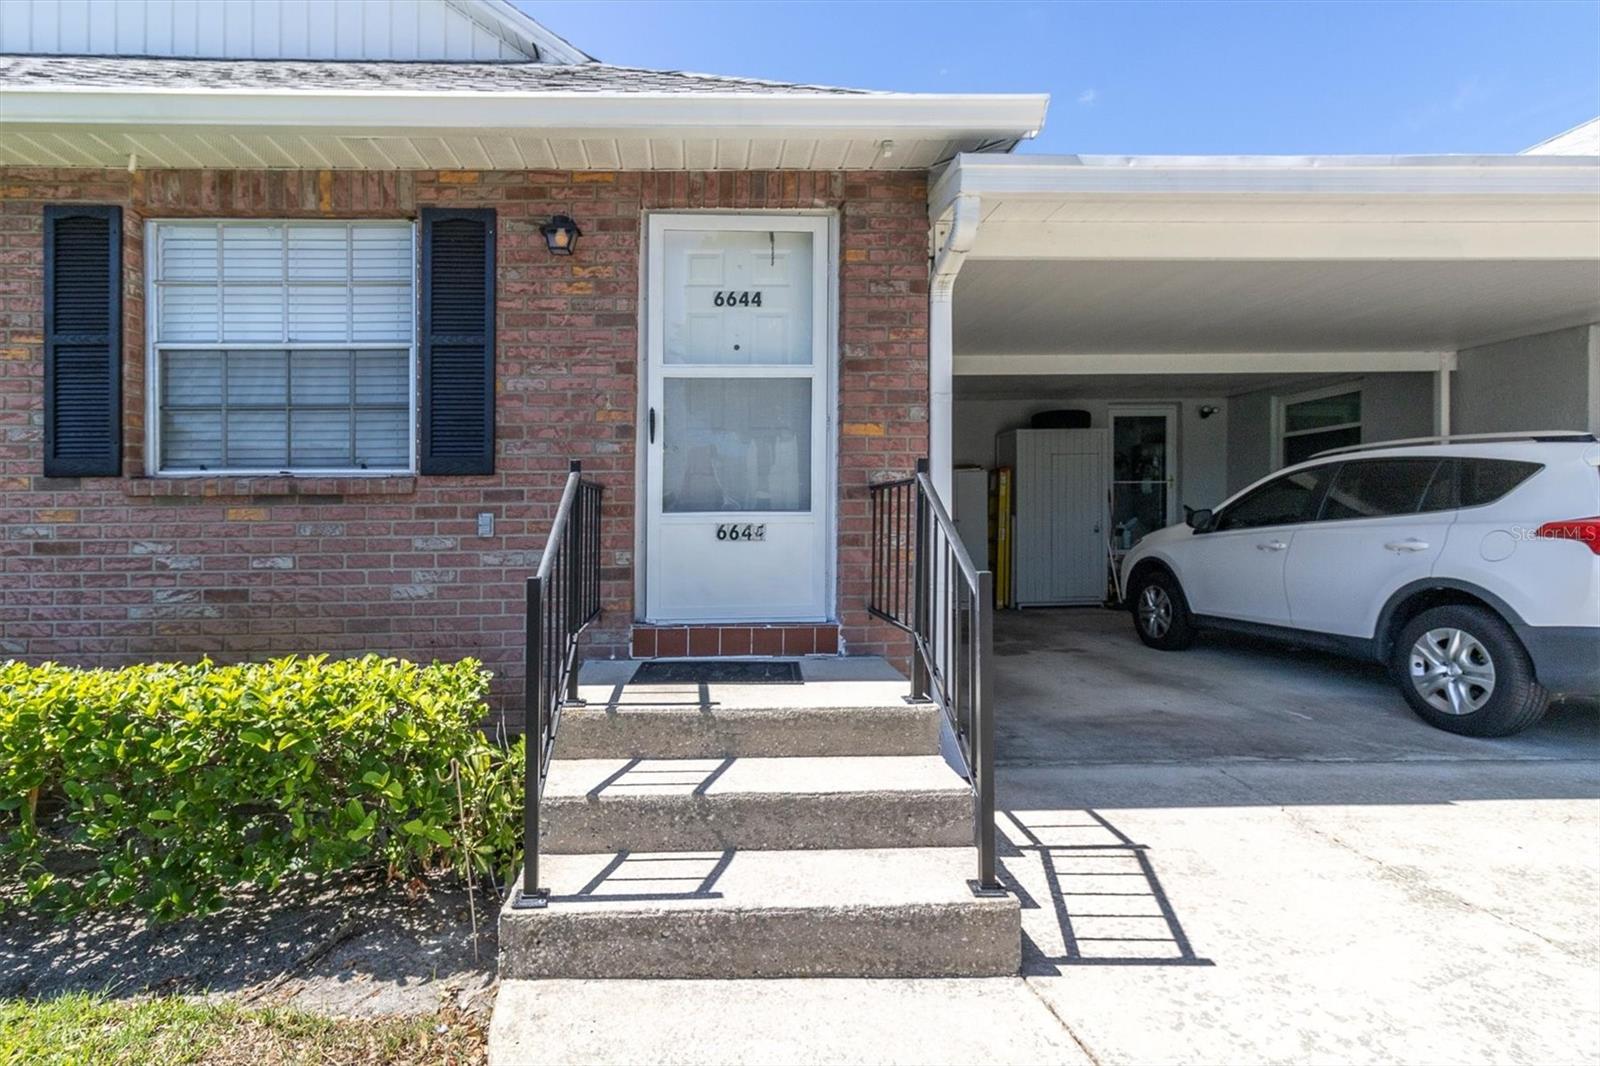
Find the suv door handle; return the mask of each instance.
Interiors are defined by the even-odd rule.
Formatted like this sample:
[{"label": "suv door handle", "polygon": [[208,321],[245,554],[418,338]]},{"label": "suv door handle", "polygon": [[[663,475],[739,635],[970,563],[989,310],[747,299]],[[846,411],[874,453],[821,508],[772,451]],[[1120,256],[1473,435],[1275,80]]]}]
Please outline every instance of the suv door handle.
[{"label": "suv door handle", "polygon": [[1276,552],[1286,550],[1288,546],[1286,542],[1279,540],[1272,540],[1274,541],[1257,543],[1257,550]]},{"label": "suv door handle", "polygon": [[1414,538],[1409,538],[1405,540],[1385,543],[1384,547],[1388,550],[1395,553],[1418,552],[1427,550],[1430,546],[1427,542]]}]

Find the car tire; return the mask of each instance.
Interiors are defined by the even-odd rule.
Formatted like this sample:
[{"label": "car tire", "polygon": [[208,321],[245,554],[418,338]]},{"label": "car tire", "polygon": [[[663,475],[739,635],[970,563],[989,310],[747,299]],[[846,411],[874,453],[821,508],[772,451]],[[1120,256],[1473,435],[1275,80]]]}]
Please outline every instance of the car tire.
[{"label": "car tire", "polygon": [[1153,568],[1136,578],[1130,595],[1130,608],[1137,634],[1145,645],[1160,650],[1174,651],[1188,648],[1194,642],[1195,628],[1187,601],[1177,580],[1169,571]]},{"label": "car tire", "polygon": [[1403,627],[1393,646],[1391,666],[1397,684],[1417,715],[1437,728],[1467,736],[1500,738],[1526,729],[1542,718],[1549,704],[1549,693],[1537,682],[1531,660],[1511,628],[1493,611],[1472,605],[1451,605],[1424,610]]}]

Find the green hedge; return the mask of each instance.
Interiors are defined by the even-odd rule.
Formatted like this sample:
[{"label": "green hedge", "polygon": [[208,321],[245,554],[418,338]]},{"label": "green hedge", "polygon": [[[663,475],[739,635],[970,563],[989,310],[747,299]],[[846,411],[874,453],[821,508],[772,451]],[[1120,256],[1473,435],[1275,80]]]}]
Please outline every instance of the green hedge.
[{"label": "green hedge", "polygon": [[0,663],[0,875],[9,896],[70,913],[86,907],[132,905],[162,920],[215,909],[234,885],[276,886],[286,878],[385,864],[393,876],[448,869],[509,876],[519,858],[522,749],[497,747],[481,731],[489,675],[473,660],[427,666],[374,656],[334,662],[319,656],[238,665],[152,664],[113,670],[79,670],[52,664]]}]

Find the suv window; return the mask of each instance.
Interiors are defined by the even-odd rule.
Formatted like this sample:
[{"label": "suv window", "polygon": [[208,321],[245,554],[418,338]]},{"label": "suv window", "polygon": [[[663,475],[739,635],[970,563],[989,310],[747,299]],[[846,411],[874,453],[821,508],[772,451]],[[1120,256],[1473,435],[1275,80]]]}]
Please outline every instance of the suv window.
[{"label": "suv window", "polygon": [[1491,503],[1508,494],[1542,468],[1541,464],[1511,460],[1463,458],[1458,460],[1458,498],[1460,507],[1473,507]]},{"label": "suv window", "polygon": [[1422,512],[1432,512],[1455,509],[1458,505],[1456,491],[1458,460],[1446,457],[1442,462],[1424,495],[1421,507]]},{"label": "suv window", "polygon": [[1221,513],[1214,528],[1219,531],[1308,522],[1315,514],[1332,467],[1326,465],[1298,471],[1270,481],[1244,496]]},{"label": "suv window", "polygon": [[1477,458],[1453,458],[1446,461],[1426,493],[1422,510],[1428,511],[1480,506],[1491,503],[1506,495],[1544,467],[1540,464],[1513,460]]},{"label": "suv window", "polygon": [[1386,458],[1346,462],[1340,467],[1329,488],[1319,516],[1323,521],[1383,517],[1418,513],[1424,497],[1441,465],[1439,458]]}]

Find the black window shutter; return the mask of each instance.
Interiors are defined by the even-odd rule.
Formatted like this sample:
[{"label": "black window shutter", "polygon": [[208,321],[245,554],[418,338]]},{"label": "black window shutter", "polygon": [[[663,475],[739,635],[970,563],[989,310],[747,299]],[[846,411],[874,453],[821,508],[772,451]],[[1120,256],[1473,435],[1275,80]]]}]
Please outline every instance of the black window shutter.
[{"label": "black window shutter", "polygon": [[496,214],[492,209],[424,209],[422,213],[422,264],[420,394],[420,473],[433,475],[490,474],[494,469]]},{"label": "black window shutter", "polygon": [[121,470],[121,208],[114,206],[49,205],[44,208],[44,475],[49,476],[120,476]]}]

